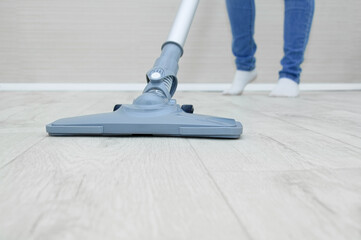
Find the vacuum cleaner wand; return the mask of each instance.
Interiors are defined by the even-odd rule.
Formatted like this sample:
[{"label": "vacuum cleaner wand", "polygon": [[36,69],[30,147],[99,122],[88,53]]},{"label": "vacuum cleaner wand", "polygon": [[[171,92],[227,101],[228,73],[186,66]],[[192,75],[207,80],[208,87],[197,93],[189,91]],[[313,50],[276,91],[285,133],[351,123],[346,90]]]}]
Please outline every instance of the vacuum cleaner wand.
[{"label": "vacuum cleaner wand", "polygon": [[111,136],[138,135],[173,136],[196,137],[223,138],[239,138],[242,133],[242,124],[232,119],[222,118],[203,115],[193,114],[194,109],[192,105],[179,105],[172,98],[176,90],[178,82],[177,77],[179,59],[183,54],[183,48],[199,2],[199,0],[182,0],[180,7],[167,40],[163,45],[161,55],[156,61],[152,69],[147,72],[146,77],[148,82],[142,94],[132,102],[134,104],[119,104],[115,105],[113,112],[60,119],[46,126],[47,133],[52,136],[101,135]]}]

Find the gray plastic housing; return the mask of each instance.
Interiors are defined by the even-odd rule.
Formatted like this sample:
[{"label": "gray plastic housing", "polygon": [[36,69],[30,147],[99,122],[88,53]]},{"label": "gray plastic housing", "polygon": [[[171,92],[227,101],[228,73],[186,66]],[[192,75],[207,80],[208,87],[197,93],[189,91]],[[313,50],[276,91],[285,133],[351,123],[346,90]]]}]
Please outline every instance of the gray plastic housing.
[{"label": "gray plastic housing", "polygon": [[169,101],[165,98],[153,93],[145,93],[138,97],[131,105],[123,105],[117,110],[113,112],[68,118],[60,119],[46,126],[47,133],[52,136],[73,136],[92,135],[115,136],[144,135],[164,136],[185,137],[225,138],[236,139],[240,137],[243,129],[241,124],[233,119],[215,117],[188,113],[184,112],[174,99]]}]

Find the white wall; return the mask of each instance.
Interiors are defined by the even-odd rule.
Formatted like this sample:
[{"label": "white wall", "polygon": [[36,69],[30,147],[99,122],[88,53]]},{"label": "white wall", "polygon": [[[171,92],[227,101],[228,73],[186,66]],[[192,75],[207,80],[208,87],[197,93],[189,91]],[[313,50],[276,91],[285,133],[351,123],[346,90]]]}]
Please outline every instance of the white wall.
[{"label": "white wall", "polygon": [[[160,46],[165,41],[180,1],[174,0],[0,0],[0,82],[123,82],[144,83],[145,74],[160,53]],[[302,78],[302,82],[361,82],[361,14],[361,0],[316,0],[316,9],[314,23]],[[185,47],[185,53],[180,63],[179,78],[181,82],[230,82],[234,71],[233,57],[230,50],[231,38],[224,0],[201,0],[194,24]],[[283,0],[257,0],[256,38],[259,49],[257,53],[259,74],[258,82],[276,82],[282,52]]]}]

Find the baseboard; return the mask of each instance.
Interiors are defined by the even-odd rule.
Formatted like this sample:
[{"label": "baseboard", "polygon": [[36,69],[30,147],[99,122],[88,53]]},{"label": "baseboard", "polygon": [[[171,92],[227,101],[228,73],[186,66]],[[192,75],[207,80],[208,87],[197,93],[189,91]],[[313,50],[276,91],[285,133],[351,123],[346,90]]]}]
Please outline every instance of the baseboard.
[{"label": "baseboard", "polygon": [[[0,83],[0,91],[142,91],[146,84],[118,83],[69,83]],[[307,83],[303,84],[300,84],[301,91],[352,91],[361,90],[361,83]],[[182,83],[178,85],[177,91],[202,91],[219,92],[230,87],[230,84],[216,83]],[[245,91],[253,92],[264,91],[270,91],[276,84],[250,84],[246,87]]]}]

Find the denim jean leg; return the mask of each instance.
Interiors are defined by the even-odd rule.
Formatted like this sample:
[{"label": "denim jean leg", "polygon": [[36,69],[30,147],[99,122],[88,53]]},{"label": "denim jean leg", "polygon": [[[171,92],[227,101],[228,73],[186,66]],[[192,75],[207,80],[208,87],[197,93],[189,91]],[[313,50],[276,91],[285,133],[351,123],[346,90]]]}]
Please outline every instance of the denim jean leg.
[{"label": "denim jean leg", "polygon": [[255,69],[255,54],[257,47],[253,37],[254,37],[255,10],[255,5],[254,0],[226,0],[226,4],[230,22],[233,37],[232,46],[232,52],[236,58],[235,62],[238,70],[250,71]]},{"label": "denim jean leg", "polygon": [[304,54],[308,41],[313,18],[314,8],[314,0],[285,0],[285,8],[284,31],[284,56],[281,62],[283,69],[279,73],[280,78],[286,77],[298,83],[300,82],[300,76],[302,70],[300,66],[304,60]]}]

